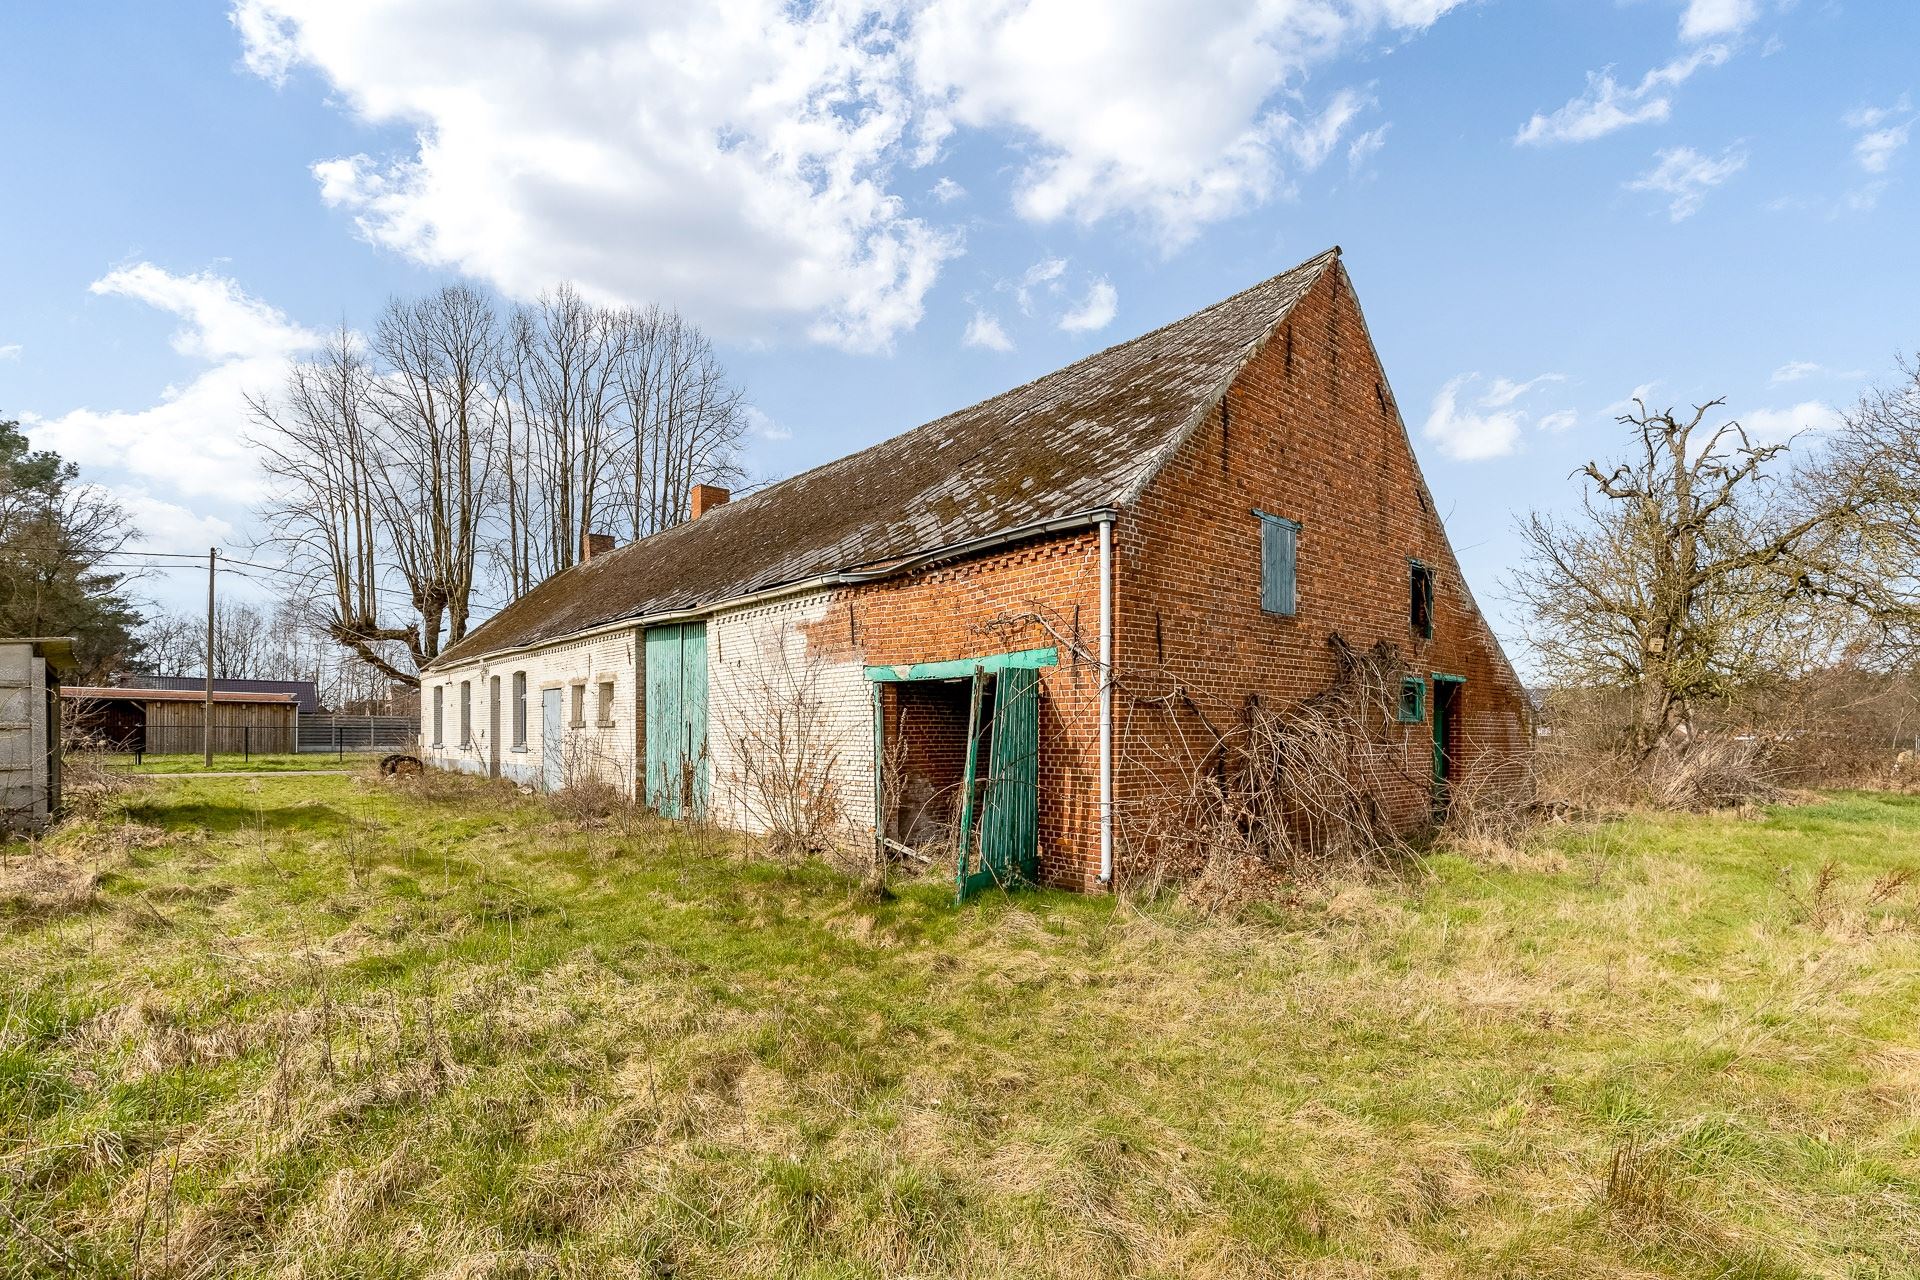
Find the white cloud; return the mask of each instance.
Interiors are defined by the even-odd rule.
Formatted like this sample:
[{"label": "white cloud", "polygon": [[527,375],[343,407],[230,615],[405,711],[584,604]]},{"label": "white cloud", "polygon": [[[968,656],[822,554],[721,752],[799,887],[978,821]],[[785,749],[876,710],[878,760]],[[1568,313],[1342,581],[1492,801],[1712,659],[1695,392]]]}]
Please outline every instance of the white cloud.
[{"label": "white cloud", "polygon": [[1815,401],[1806,401],[1788,408],[1758,410],[1740,416],[1738,420],[1752,438],[1758,441],[1782,441],[1802,431],[1819,433],[1837,426],[1841,420],[1839,412],[1829,405]]},{"label": "white cloud", "polygon": [[1104,279],[1093,282],[1084,299],[1060,318],[1057,327],[1068,332],[1095,332],[1109,325],[1117,314],[1117,291],[1111,283]]},{"label": "white cloud", "polygon": [[[363,237],[416,261],[483,279],[516,298],[570,278],[595,300],[672,303],[724,336],[762,335],[800,326],[813,338],[857,349],[881,348],[920,320],[928,290],[961,245],[958,234],[907,212],[901,179],[969,131],[1014,154],[1013,204],[1032,220],[1137,218],[1171,247],[1213,221],[1290,192],[1293,177],[1325,161],[1370,103],[1349,87],[1305,96],[1307,76],[1372,43],[1412,37],[1466,0],[1133,1],[1119,6],[1086,0],[739,0],[723,5],[578,0],[564,5],[447,5],[444,0],[232,0],[245,66],[275,84],[302,68],[318,73],[334,101],[386,135],[412,134],[398,154],[322,156],[311,168],[323,200],[350,215]],[[958,190],[934,183],[936,202]]]},{"label": "white cloud", "polygon": [[241,442],[247,428],[245,394],[272,390],[283,380],[285,358],[314,347],[319,337],[243,291],[232,280],[209,273],[174,275],[147,262],[113,271],[89,287],[97,295],[135,299],[176,315],[183,322],[172,338],[174,349],[208,366],[182,385],[164,387],[153,406],[130,410],[79,408],[51,417],[23,413],[22,420],[37,447],[50,448],[87,468],[121,472],[139,478],[142,487],[158,486],[184,496],[247,502],[262,492],[256,457]]},{"label": "white cloud", "polygon": [[1012,351],[1014,345],[997,318],[984,311],[976,310],[968,322],[962,339],[963,345],[981,348],[1003,353]]},{"label": "white cloud", "polygon": [[1664,122],[1672,115],[1672,91],[1703,68],[1719,66],[1732,54],[1725,45],[1707,45],[1646,73],[1637,84],[1626,88],[1616,81],[1610,68],[1588,73],[1586,91],[1550,114],[1535,113],[1516,134],[1515,145],[1542,145],[1590,141],[1633,125]]},{"label": "white cloud", "polygon": [[14,361],[19,359],[23,352],[23,345],[16,343],[0,345],[0,360]]},{"label": "white cloud", "polygon": [[744,412],[747,428],[751,434],[763,440],[775,442],[784,441],[792,438],[794,433],[757,407],[748,406]]},{"label": "white cloud", "polygon": [[1858,166],[1866,173],[1879,175],[1888,171],[1895,156],[1908,144],[1914,119],[1910,99],[1903,95],[1892,108],[1862,107],[1848,113],[1843,122],[1859,134],[1853,145],[1853,156]]},{"label": "white cloud", "polygon": [[155,496],[144,486],[129,484],[102,486],[126,510],[137,533],[139,546],[168,551],[196,550],[229,543],[235,532],[234,524],[216,514],[199,512]]},{"label": "white cloud", "polygon": [[1744,147],[1737,143],[1724,150],[1719,157],[1710,158],[1689,147],[1662,149],[1656,153],[1657,165],[1625,184],[1629,190],[1654,192],[1669,197],[1668,211],[1672,222],[1680,222],[1696,213],[1710,191],[1726,182],[1746,166],[1747,158]]},{"label": "white cloud", "polygon": [[1356,174],[1365,169],[1368,163],[1384,146],[1390,125],[1383,124],[1356,137],[1349,146],[1347,155],[1349,172]]},{"label": "white cloud", "polygon": [[1688,0],[1679,25],[1683,39],[1694,40],[1738,35],[1759,16],[1758,0]]},{"label": "white cloud", "polygon": [[522,299],[567,278],[596,300],[679,304],[716,331],[736,336],[798,322],[813,338],[855,349],[880,348],[921,318],[924,297],[958,239],[908,214],[888,186],[916,120],[903,84],[903,49],[885,18],[849,0],[800,7],[764,0],[722,6],[665,4],[466,7],[456,18],[437,0],[237,0],[233,11],[251,69],[270,78],[297,64],[317,70],[344,104],[369,124],[414,131],[413,153],[396,157],[340,156],[312,166],[324,201],[349,213],[367,240],[432,266],[456,269]]},{"label": "white cloud", "polygon": [[1289,192],[1288,158],[1305,170],[1320,164],[1365,103],[1364,95],[1342,88],[1316,106],[1305,103],[1299,86],[1311,72],[1370,39],[1407,37],[1427,28],[1463,0],[1284,0],[1254,6],[1231,0],[1102,4],[1089,0],[930,0],[913,24],[915,86],[959,126],[1012,134],[1028,156],[1015,181],[1015,207],[1032,220],[1093,222],[1120,213],[1138,216],[1169,246],[1185,242],[1205,225]]},{"label": "white cloud", "polygon": [[1769,380],[1772,385],[1798,381],[1822,372],[1823,366],[1817,363],[1804,361],[1791,361],[1773,370]]},{"label": "white cloud", "polygon": [[1047,258],[1035,263],[1026,270],[1014,286],[1016,302],[1023,314],[1032,315],[1037,295],[1042,293],[1058,295],[1061,288],[1060,282],[1068,267],[1067,260],[1058,258]]},{"label": "white cloud", "polygon": [[1466,373],[1449,380],[1435,396],[1422,434],[1436,443],[1443,455],[1458,461],[1477,461],[1513,454],[1529,425],[1538,430],[1561,432],[1574,425],[1577,416],[1570,410],[1560,410],[1537,416],[1519,404],[1530,392],[1544,385],[1565,380],[1563,375],[1549,373],[1522,381],[1495,376],[1477,396],[1469,390],[1482,379],[1479,373]]},{"label": "white cloud", "polygon": [[966,191],[963,186],[950,177],[942,176],[930,190],[930,194],[941,204],[947,204],[965,195]]},{"label": "white cloud", "polygon": [[1505,377],[1496,377],[1481,400],[1482,404],[1488,407],[1508,407],[1537,387],[1547,383],[1565,381],[1565,375],[1554,373],[1546,373],[1523,382],[1518,382]]}]

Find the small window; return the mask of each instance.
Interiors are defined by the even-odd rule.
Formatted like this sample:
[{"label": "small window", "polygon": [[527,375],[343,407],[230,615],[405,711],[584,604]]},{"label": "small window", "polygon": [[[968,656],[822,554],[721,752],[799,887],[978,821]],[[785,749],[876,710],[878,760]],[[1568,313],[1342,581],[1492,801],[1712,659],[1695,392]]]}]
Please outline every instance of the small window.
[{"label": "small window", "polygon": [[472,746],[471,729],[471,681],[460,681],[459,723],[461,748]]},{"label": "small window", "polygon": [[1295,521],[1257,511],[1261,528],[1261,607],[1267,613],[1280,616],[1294,616],[1297,608],[1297,547],[1300,524]]},{"label": "small window", "polygon": [[570,726],[574,728],[585,727],[585,684],[573,684],[570,689],[571,707],[571,715]]},{"label": "small window", "polygon": [[433,688],[432,709],[432,722],[433,726],[432,745],[437,748],[444,746],[444,703],[445,685],[437,685]]},{"label": "small window", "polygon": [[524,750],[527,745],[527,677],[525,671],[514,673],[512,683],[512,745],[515,750]]},{"label": "small window", "polygon": [[1434,581],[1433,571],[1422,562],[1415,560],[1410,562],[1410,625],[1413,633],[1430,640],[1434,633],[1433,613]]},{"label": "small window", "polygon": [[596,722],[598,727],[613,727],[615,681],[605,680],[598,684],[596,702],[597,718]]},{"label": "small window", "polygon": [[1426,682],[1418,676],[1405,676],[1401,683],[1397,714],[1397,720],[1401,723],[1423,723],[1426,717]]}]

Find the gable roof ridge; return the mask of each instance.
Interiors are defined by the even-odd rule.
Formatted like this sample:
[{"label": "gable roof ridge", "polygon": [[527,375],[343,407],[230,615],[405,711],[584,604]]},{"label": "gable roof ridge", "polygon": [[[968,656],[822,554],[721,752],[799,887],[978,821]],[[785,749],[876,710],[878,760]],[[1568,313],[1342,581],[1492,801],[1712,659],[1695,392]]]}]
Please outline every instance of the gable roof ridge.
[{"label": "gable roof ridge", "polygon": [[1340,259],[1342,248],[1337,244],[1320,254],[1216,305],[1223,305],[1256,289],[1262,288],[1285,275],[1311,272],[1302,288],[1257,336],[1249,342],[1231,368],[1196,405],[1185,422],[1167,440],[1149,464],[1123,494],[1117,505],[1123,508],[1134,504],[1206,420],[1213,406],[1223,398],[1254,358],[1269,342],[1328,267]]}]

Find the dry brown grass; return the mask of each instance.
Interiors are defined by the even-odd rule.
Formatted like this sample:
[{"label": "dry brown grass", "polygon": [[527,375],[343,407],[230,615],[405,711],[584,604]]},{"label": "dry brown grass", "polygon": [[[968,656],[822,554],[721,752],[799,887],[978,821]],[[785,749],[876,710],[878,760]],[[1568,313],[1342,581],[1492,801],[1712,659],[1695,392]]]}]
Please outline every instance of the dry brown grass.
[{"label": "dry brown grass", "polygon": [[69,828],[54,843],[106,868],[94,906],[0,935],[0,1172],[17,1227],[0,1226],[0,1274],[279,1276],[1399,1276],[1901,1275],[1920,1263],[1920,1174],[1906,1141],[1920,1098],[1909,976],[1920,962],[1911,865],[1920,812],[1908,802],[1832,801],[1763,818],[1649,817],[1545,832],[1562,866],[1429,853],[1416,876],[1323,877],[1229,918],[1171,903],[992,893],[957,911],[945,886],[908,886],[878,902],[817,863],[755,860],[662,822],[631,839],[471,779],[431,800],[391,783],[315,778],[242,786],[192,781],[138,794],[123,830]]}]

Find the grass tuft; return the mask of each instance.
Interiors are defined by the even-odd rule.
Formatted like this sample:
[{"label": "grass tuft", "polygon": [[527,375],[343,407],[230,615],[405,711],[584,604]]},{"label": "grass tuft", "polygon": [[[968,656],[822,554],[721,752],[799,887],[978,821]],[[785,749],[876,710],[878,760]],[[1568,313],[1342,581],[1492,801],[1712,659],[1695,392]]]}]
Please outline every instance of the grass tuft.
[{"label": "grass tuft", "polygon": [[151,780],[107,793],[90,813],[0,862],[0,1276],[1272,1276],[1896,1276],[1920,1273],[1920,932],[1914,926],[1920,798],[1844,793],[1738,815],[1652,815],[1556,827],[1527,840],[1444,840],[1401,874],[1319,881],[1224,916],[1202,903],[992,893],[957,911],[944,884],[902,882],[882,896],[820,861],[759,858],[746,841],[663,822],[586,795],[550,802],[472,779],[347,777]]}]

